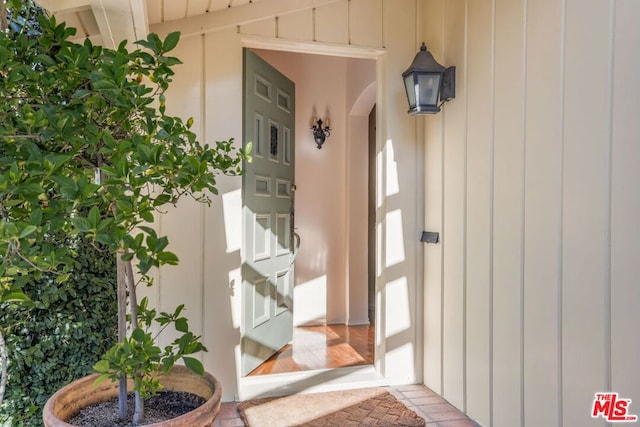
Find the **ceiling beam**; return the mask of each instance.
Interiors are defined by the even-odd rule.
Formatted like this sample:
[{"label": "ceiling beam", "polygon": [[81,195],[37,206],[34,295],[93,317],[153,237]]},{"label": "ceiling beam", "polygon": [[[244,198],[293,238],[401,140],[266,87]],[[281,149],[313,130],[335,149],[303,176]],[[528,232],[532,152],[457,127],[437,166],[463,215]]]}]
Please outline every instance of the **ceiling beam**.
[{"label": "ceiling beam", "polygon": [[131,47],[136,40],[146,38],[148,31],[148,23],[145,0],[89,0],[92,9],[106,48],[116,48],[122,40],[127,40]]},{"label": "ceiling beam", "polygon": [[173,31],[180,31],[182,36],[205,33],[237,26],[298,11],[322,6],[344,0],[265,0],[211,12],[205,14],[151,25],[149,30],[163,37]]},{"label": "ceiling beam", "polygon": [[89,0],[36,0],[37,4],[44,9],[55,15],[80,11],[90,9],[90,5]]},{"label": "ceiling beam", "polygon": [[130,0],[131,10],[133,19],[135,38],[137,40],[145,39],[149,33],[149,24],[147,6],[147,2],[144,0]]}]

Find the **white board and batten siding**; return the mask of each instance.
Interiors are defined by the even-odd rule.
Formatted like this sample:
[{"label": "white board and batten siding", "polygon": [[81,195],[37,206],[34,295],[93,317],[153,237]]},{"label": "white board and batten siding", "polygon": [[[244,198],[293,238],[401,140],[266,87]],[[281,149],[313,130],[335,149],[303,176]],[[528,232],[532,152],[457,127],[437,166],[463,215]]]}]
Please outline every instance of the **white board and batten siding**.
[{"label": "white board and batten siding", "polygon": [[425,383],[486,427],[551,426],[561,427],[602,426],[606,421],[590,417],[595,392],[612,391],[632,400],[631,413],[640,414],[640,283],[640,231],[635,223],[640,216],[640,66],[640,3],[634,0],[426,0],[421,4],[422,34],[438,60],[457,67],[457,98],[444,106],[442,114],[425,120],[425,225],[442,232],[442,243],[425,250]]},{"label": "white board and batten siding", "polygon": [[[423,144],[416,142],[416,120],[406,114],[406,99],[400,74],[415,56],[418,0],[276,0],[253,2],[203,15],[185,17],[150,25],[150,31],[164,35],[177,29],[184,35],[174,54],[185,62],[177,68],[173,86],[168,94],[167,108],[173,114],[194,117],[198,135],[204,142],[234,137],[239,144],[242,139],[242,47],[267,48],[332,54],[374,59],[381,90],[378,94],[378,148],[381,161],[381,188],[392,188],[395,192],[382,194],[378,211],[380,235],[393,237],[379,251],[382,258],[378,292],[384,293],[389,283],[393,286],[385,305],[379,305],[381,341],[378,351],[387,350],[377,367],[377,377],[391,383],[416,383],[422,380],[422,349],[420,345],[422,326],[420,319],[422,247],[418,240],[423,216],[422,161]],[[145,290],[161,310],[170,310],[178,303],[185,303],[191,326],[202,335],[209,351],[201,356],[206,368],[219,378],[224,386],[224,400],[232,400],[242,393],[243,381],[238,370],[240,335],[240,308],[241,222],[241,178],[219,177],[220,195],[215,197],[211,208],[187,202],[160,219],[158,227],[169,235],[171,245],[181,260],[181,266],[164,268],[157,276],[158,286]],[[349,247],[345,239],[349,218],[345,207],[343,241],[331,242],[333,257],[348,257]],[[319,155],[337,145],[347,152],[348,140],[331,137]],[[300,111],[297,118],[297,128],[308,128],[312,111]],[[346,306],[341,311],[349,310],[348,298],[332,299]],[[391,215],[394,233],[384,231]],[[347,118],[332,118],[333,123],[347,123]],[[395,258],[392,265],[383,258],[388,253]],[[313,144],[310,132],[306,139],[297,143]],[[392,185],[385,181],[392,170]],[[334,166],[347,169],[347,161]],[[343,277],[349,278],[347,261]],[[335,133],[346,135],[344,130]]]}]

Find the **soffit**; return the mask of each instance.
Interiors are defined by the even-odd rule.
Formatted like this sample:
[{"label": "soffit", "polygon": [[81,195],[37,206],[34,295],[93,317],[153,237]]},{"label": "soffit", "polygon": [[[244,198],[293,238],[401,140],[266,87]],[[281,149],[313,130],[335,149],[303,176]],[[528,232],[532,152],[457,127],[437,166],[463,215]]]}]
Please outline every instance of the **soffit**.
[{"label": "soffit", "polygon": [[242,7],[254,3],[264,3],[274,0],[36,0],[44,9],[55,16],[58,22],[65,22],[68,26],[77,28],[77,33],[73,40],[80,41],[89,38],[93,43],[114,47],[124,38],[130,41],[146,37],[150,26],[169,23],[173,21],[183,21],[202,15],[210,15],[223,10]]}]

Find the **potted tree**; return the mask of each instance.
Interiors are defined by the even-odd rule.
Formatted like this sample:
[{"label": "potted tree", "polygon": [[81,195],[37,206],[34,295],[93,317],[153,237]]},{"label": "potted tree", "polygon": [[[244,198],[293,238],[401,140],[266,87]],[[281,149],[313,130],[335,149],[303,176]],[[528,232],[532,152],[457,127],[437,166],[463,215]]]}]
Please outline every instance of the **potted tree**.
[{"label": "potted tree", "polygon": [[[152,285],[151,268],[179,263],[176,255],[167,250],[168,237],[158,235],[151,225],[164,206],[174,205],[182,198],[189,197],[203,203],[211,203],[210,196],[216,194],[216,175],[241,173],[241,162],[249,159],[250,148],[234,149],[233,139],[202,145],[190,129],[194,119],[183,120],[166,114],[166,92],[179,59],[167,55],[179,42],[179,33],[171,33],[162,41],[155,33],[136,43],[143,49],[128,50],[124,41],[114,50],[95,46],[88,40],[81,45],[67,40],[76,30],[56,23],[54,18],[41,18],[42,35],[34,40],[21,35],[10,38],[0,33],[0,123],[0,252],[1,294],[22,299],[21,284],[44,272],[56,271],[59,283],[67,280],[67,267],[74,255],[73,248],[55,247],[48,238],[53,234],[83,235],[117,260],[118,328],[119,342],[95,365],[96,377],[80,380],[96,391],[110,395],[117,389],[119,396],[118,412],[121,419],[127,418],[127,392],[133,390],[136,396],[133,425],[144,420],[143,397],[154,394],[160,387],[172,388],[183,380],[173,378],[183,373],[183,369],[172,369],[178,361],[207,381],[202,364],[193,354],[206,349],[190,330],[181,305],[172,313],[158,313],[137,297],[136,288],[141,284]],[[69,415],[64,407],[70,400],[62,395],[64,388],[47,403],[43,416],[46,425],[56,425]],[[161,349],[155,341],[152,325],[157,323],[163,329],[171,324],[180,335],[172,344]],[[213,380],[212,384],[197,383],[194,390],[208,398],[220,399],[220,386]]]}]

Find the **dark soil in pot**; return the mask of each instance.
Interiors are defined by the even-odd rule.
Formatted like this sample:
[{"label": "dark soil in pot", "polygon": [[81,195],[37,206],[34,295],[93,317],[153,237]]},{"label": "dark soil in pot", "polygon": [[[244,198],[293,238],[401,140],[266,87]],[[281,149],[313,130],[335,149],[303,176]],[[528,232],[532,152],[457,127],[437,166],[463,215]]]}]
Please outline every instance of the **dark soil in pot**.
[{"label": "dark soil in pot", "polygon": [[[145,416],[142,425],[156,423],[177,417],[193,410],[199,407],[205,403],[205,399],[200,396],[186,392],[166,391],[161,391],[155,396],[145,399]],[[117,404],[117,398],[101,403],[84,408],[72,418],[65,421],[68,423],[78,427],[132,427],[133,425],[130,420],[132,419],[134,406],[133,399],[133,395],[129,395],[128,404],[129,413],[128,416],[128,421],[119,421],[117,415],[118,411]]]}]

